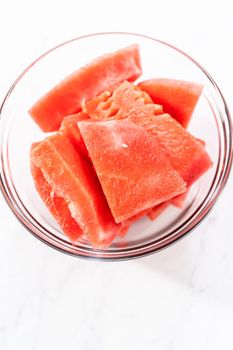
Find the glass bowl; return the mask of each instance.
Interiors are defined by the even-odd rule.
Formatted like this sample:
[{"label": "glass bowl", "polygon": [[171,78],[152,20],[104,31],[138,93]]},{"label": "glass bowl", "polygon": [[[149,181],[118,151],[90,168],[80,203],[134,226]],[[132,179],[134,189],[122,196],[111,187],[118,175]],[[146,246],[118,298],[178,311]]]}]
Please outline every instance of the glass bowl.
[{"label": "glass bowl", "polygon": [[[107,260],[121,260],[139,257],[159,251],[177,241],[189,233],[204,219],[211,209],[222,191],[228,177],[232,160],[232,130],[229,112],[221,92],[212,78],[201,66],[186,54],[171,45],[158,40],[141,35],[126,33],[101,33],[85,36],[68,41],[56,47],[42,55],[23,72],[11,87],[1,106],[0,133],[1,161],[0,165],[1,187],[4,196],[10,208],[26,229],[42,241],[59,251],[79,257]],[[171,206],[154,222],[145,217],[134,224],[125,238],[120,238],[115,241],[110,248],[95,250],[84,240],[75,244],[70,242],[63,234],[40,199],[34,187],[30,173],[29,152],[31,144],[45,137],[27,113],[28,108],[43,94],[70,73],[97,57],[108,52],[114,51],[135,43],[139,44],[141,54],[143,73],[140,80],[158,77],[195,81],[204,85],[204,90],[193,116],[189,129],[195,136],[205,141],[207,150],[213,161],[213,167],[196,183],[192,186],[183,208],[179,209]]]}]

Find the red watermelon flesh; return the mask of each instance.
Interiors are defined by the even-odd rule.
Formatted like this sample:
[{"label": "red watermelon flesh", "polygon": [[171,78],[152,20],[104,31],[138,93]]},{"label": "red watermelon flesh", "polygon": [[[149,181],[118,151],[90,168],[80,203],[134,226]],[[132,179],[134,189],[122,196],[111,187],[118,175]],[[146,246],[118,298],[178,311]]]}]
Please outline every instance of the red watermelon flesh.
[{"label": "red watermelon flesh", "polygon": [[[182,208],[187,197],[187,196],[189,189],[189,187],[186,192],[176,197],[175,197],[171,200],[171,204],[179,208]],[[199,143],[205,147],[205,145],[206,145],[204,141],[198,138],[195,139],[199,142],[201,142]],[[202,163],[202,160],[199,160],[199,163]],[[207,156],[203,155],[204,158]]]},{"label": "red watermelon flesh", "polygon": [[128,232],[130,228],[130,225],[126,225],[128,226],[123,226],[118,233],[118,236],[123,237],[121,238],[125,237],[125,236]]},{"label": "red watermelon flesh", "polygon": [[186,190],[186,184],[176,171],[173,169],[167,156],[156,137],[151,135],[142,128],[127,120],[107,120],[94,122],[84,121],[78,123],[79,128],[82,136],[108,202],[110,208],[116,222],[122,222],[135,215],[160,203],[170,199]]},{"label": "red watermelon flesh", "polygon": [[155,220],[158,216],[162,214],[169,205],[169,201],[167,201],[157,205],[149,211],[148,216],[152,221]]},{"label": "red watermelon flesh", "polygon": [[212,163],[205,151],[203,142],[196,139],[173,118],[167,114],[161,115],[154,112],[154,107],[149,96],[141,91],[131,83],[125,81],[115,88],[112,94],[107,92],[102,94],[103,98],[100,96],[86,104],[86,110],[91,118],[116,119],[127,118],[134,123],[143,127],[152,134],[157,136],[159,140],[166,150],[173,166],[180,174],[189,186],[196,181],[203,173],[209,169]]},{"label": "red watermelon flesh", "polygon": [[[212,165],[212,163],[207,153],[205,151],[202,156],[199,158],[197,166],[193,165],[193,176],[194,180],[192,181],[193,180],[189,180],[194,183],[196,180],[197,179],[207,171]],[[188,188],[186,192],[178,196],[171,199],[171,204],[179,208],[182,208],[186,199],[188,194],[189,188]],[[203,140],[202,144],[205,145],[204,141]]]},{"label": "red watermelon flesh", "polygon": [[127,118],[133,114],[136,117],[140,117],[140,118],[149,114],[154,115],[163,113],[163,106],[156,104],[155,105],[148,94],[142,91],[138,87],[127,81],[125,81],[118,85],[114,90],[108,91],[108,90],[90,100],[83,105],[83,110],[89,114],[91,118],[96,119],[107,119],[111,118],[116,119],[120,119]]},{"label": "red watermelon flesh", "polygon": [[[80,121],[91,119],[90,118],[88,114],[83,112],[79,112],[79,113],[68,116],[63,119],[62,124],[60,130],[64,133],[66,134],[69,139],[78,150],[79,151],[81,151],[83,155],[87,156],[89,159],[89,156],[87,150],[80,133],[77,123]],[[130,218],[124,222],[122,223],[123,227],[129,227],[129,225],[133,223],[139,219],[147,214],[149,210],[147,210]],[[120,232],[119,235],[123,235]]]},{"label": "red watermelon flesh", "polygon": [[[156,109],[160,113],[155,113],[149,96],[138,89],[132,84],[128,82],[123,82],[112,91],[106,91],[100,95],[86,103],[85,108],[92,118],[113,119],[127,118],[149,130],[155,121],[154,115],[161,114],[162,110]],[[188,177],[184,170],[184,166],[192,168],[189,162],[189,156],[188,152],[193,153],[194,147],[198,151],[197,141],[181,127],[177,130],[179,131],[173,130],[180,133],[180,137],[176,140],[176,135],[170,135],[171,139],[164,140],[164,145],[167,141],[173,148],[171,142],[174,142],[182,148],[185,143],[183,141],[183,137],[185,137],[189,144],[187,150],[183,149],[178,158],[177,156],[175,148],[173,153],[171,148],[170,150],[174,159],[177,158],[179,164],[177,170],[181,171],[181,174],[185,176],[185,181]],[[189,179],[190,184],[200,177],[211,165],[210,159],[204,154],[204,158],[206,159],[206,163],[201,161],[201,159],[198,160],[197,168],[194,173],[193,179]],[[181,206],[184,201],[184,196],[182,195],[179,199],[179,196],[171,200],[172,204]],[[203,145],[200,146],[198,156],[200,156],[200,152],[204,151],[204,141],[197,140]],[[195,151],[190,160],[195,160]],[[183,155],[187,159],[184,161]],[[179,126],[177,122],[175,126]],[[170,133],[170,129],[168,129],[168,133]],[[191,177],[191,169],[189,172]]]},{"label": "red watermelon flesh", "polygon": [[29,112],[32,117],[42,130],[46,132],[49,132],[58,130],[64,117],[77,112],[81,109],[81,104],[83,100],[87,100],[99,94],[111,86],[126,80],[133,81],[141,75],[141,69],[139,49],[138,45],[132,45],[130,46],[109,54],[107,54],[98,58],[76,71],[70,75],[37,101],[31,108]]},{"label": "red watermelon flesh", "polygon": [[187,191],[184,193],[176,197],[175,197],[171,200],[171,204],[175,206],[175,207],[182,208],[187,197],[188,193],[189,188],[188,190],[187,188]]},{"label": "red watermelon flesh", "polygon": [[157,137],[165,149],[174,168],[182,177],[187,184],[187,187],[191,185],[212,166],[212,162],[205,149],[204,145],[194,137],[173,118],[168,114],[160,115],[141,119],[135,118],[129,118],[143,127],[153,135]]},{"label": "red watermelon flesh", "polygon": [[78,128],[77,122],[85,120],[90,119],[89,115],[85,113],[81,112],[79,112],[79,113],[67,116],[63,119],[60,129],[60,131],[68,137],[70,141],[75,147],[80,152],[87,157],[88,157],[88,153],[87,152],[86,147],[82,139],[80,132]]},{"label": "red watermelon flesh", "polygon": [[130,226],[138,220],[145,216],[149,213],[151,209],[148,209],[144,211],[132,217],[131,217],[123,222],[122,223],[122,227],[118,233],[118,236],[123,237],[124,237],[130,228]]},{"label": "red watermelon flesh", "polygon": [[[69,209],[67,204],[63,198],[57,196],[54,192],[52,188],[49,184],[45,179],[40,169],[31,161],[31,171],[36,189],[41,198],[63,231],[69,238],[72,241],[77,241],[80,236],[82,235],[82,231],[76,221],[72,217]],[[33,145],[32,149],[35,148],[36,145]]]},{"label": "red watermelon flesh", "polygon": [[122,226],[124,227],[130,225],[134,223],[138,220],[147,215],[147,213],[152,209],[147,209],[129,218],[123,222],[122,221]]},{"label": "red watermelon flesh", "polygon": [[190,120],[195,107],[201,94],[203,88],[202,85],[192,82],[170,79],[150,79],[152,80],[143,81],[138,84],[140,88],[144,91],[148,93],[154,102],[163,106],[165,112],[168,113],[179,122],[182,126],[187,127]]},{"label": "red watermelon flesh", "polygon": [[91,164],[82,156],[77,151],[64,134],[57,133],[41,142],[32,152],[31,158],[34,163],[41,171],[46,180],[52,188],[56,195],[64,199],[67,204],[72,216],[90,241],[94,247],[101,247],[108,246],[112,241],[121,227],[115,223],[110,211],[98,180],[94,172]]}]

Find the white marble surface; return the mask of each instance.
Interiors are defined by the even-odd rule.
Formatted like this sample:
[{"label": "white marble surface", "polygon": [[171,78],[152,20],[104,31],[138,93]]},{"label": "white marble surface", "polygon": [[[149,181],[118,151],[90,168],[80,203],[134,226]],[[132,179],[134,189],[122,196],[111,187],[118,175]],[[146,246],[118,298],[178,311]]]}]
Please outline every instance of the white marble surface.
[{"label": "white marble surface", "polygon": [[[13,216],[0,195],[0,350],[33,350],[62,349],[107,350],[123,349],[146,350],[204,350],[233,349],[232,329],[233,325],[233,180],[231,174],[231,179],[216,206],[205,222],[188,237],[172,247],[156,255],[134,261],[115,263],[99,263],[80,260],[59,253],[41,243],[25,231]],[[231,1],[162,1],[145,1],[134,4],[130,1],[68,1],[59,3],[51,1],[1,0],[0,40],[1,46],[0,63],[0,97],[2,98],[13,79],[37,55],[51,46],[68,38],[91,32],[116,30],[142,32],[174,43],[188,52],[201,62],[217,80],[232,110],[233,84],[233,50],[232,45],[233,27]]]}]

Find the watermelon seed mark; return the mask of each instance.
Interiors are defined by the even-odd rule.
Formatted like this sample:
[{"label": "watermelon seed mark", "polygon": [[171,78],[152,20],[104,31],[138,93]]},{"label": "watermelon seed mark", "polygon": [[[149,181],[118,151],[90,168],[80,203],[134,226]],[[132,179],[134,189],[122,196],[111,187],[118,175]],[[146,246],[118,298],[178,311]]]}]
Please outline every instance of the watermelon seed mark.
[{"label": "watermelon seed mark", "polygon": [[101,103],[101,107],[103,110],[107,110],[111,107],[112,103],[112,102],[108,100],[106,101],[102,101]]},{"label": "watermelon seed mark", "polygon": [[119,108],[115,108],[117,107],[113,108],[112,108],[109,114],[109,117],[112,117],[117,115],[119,111]]},{"label": "watermelon seed mark", "polygon": [[112,94],[110,91],[105,91],[102,95],[102,101],[105,101],[103,102],[107,101]]}]

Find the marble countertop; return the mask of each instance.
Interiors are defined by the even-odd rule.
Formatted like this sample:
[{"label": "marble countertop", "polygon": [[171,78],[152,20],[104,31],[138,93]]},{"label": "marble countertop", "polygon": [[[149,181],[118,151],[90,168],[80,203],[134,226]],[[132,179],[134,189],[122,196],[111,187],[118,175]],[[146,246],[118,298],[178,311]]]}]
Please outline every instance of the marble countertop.
[{"label": "marble countertop", "polygon": [[[13,216],[0,194],[0,350],[39,350],[56,349],[113,350],[117,349],[150,350],[204,350],[233,349],[232,329],[233,321],[233,178],[232,174],[223,194],[206,220],[190,235],[175,245],[155,255],[133,261],[112,263],[99,263],[77,259],[61,254],[38,241],[23,228]],[[205,66],[218,82],[232,111],[233,81],[233,49],[229,46],[232,41],[233,29],[231,2],[223,0],[214,4],[210,1],[172,2],[165,1],[159,5],[153,0],[143,2],[145,8],[138,4],[131,9],[131,2],[101,0],[95,4],[88,1],[84,4],[69,0],[62,5],[44,1],[36,2],[23,0],[19,2],[11,0],[1,2],[0,40],[1,44],[0,93],[1,100],[14,79],[27,64],[42,52],[63,40],[82,34],[100,31],[115,30],[139,32],[162,38],[187,51]]]}]

